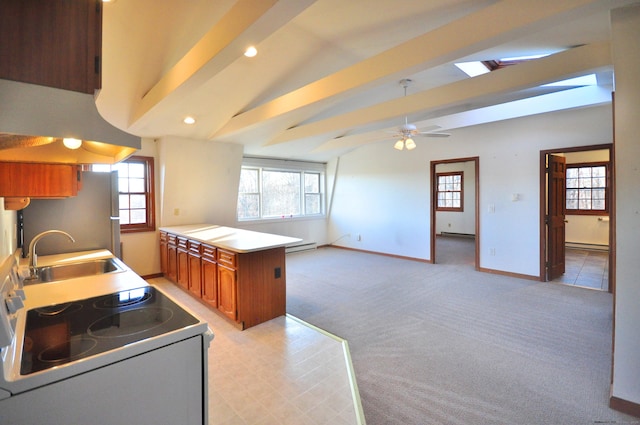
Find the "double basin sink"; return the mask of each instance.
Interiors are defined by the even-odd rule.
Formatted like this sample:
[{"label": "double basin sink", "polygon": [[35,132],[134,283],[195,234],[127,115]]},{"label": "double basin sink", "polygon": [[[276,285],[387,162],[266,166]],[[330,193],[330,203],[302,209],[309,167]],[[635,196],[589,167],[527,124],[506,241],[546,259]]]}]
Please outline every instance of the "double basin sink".
[{"label": "double basin sink", "polygon": [[110,273],[121,272],[125,269],[113,258],[100,258],[81,261],[70,263],[57,264],[46,266],[36,267],[37,274],[36,277],[27,277],[24,281],[25,285],[40,283],[46,283],[82,277],[86,277]]}]

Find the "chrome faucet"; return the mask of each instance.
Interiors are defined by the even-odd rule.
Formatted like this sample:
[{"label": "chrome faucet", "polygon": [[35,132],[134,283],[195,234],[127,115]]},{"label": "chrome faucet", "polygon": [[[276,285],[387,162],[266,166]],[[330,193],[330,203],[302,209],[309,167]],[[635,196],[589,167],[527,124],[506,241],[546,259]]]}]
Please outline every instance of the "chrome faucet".
[{"label": "chrome faucet", "polygon": [[75,242],[75,239],[71,235],[66,232],[59,230],[49,230],[40,233],[33,237],[29,245],[29,263],[30,279],[37,279],[37,263],[36,246],[37,242],[45,236],[52,234],[62,234],[66,236],[71,242]]}]

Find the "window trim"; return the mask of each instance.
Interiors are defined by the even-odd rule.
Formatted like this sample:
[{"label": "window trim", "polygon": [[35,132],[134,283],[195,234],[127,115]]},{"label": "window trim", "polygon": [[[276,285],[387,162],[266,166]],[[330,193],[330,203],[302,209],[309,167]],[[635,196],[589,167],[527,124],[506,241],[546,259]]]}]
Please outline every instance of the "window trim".
[{"label": "window trim", "polygon": [[568,188],[566,182],[567,178],[565,174],[565,215],[585,215],[608,216],[610,209],[609,189],[610,187],[610,161],[596,161],[594,162],[568,163],[566,164],[565,173],[570,168],[584,168],[588,167],[592,168],[601,166],[605,166],[605,184],[604,188],[605,192],[604,198],[605,204],[605,208],[601,210],[570,209],[566,207],[567,191],[574,188]]},{"label": "window trim", "polygon": [[122,163],[144,163],[145,167],[145,180],[146,184],[145,193],[147,208],[145,223],[127,224],[121,224],[120,229],[121,233],[151,232],[156,230],[155,219],[155,194],[154,171],[154,158],[146,156],[132,156],[120,162]]},{"label": "window trim", "polygon": [[[448,172],[442,172],[436,173],[436,184],[435,203],[436,201],[435,209],[436,211],[451,212],[464,212],[464,171],[450,171]],[[438,196],[441,192],[439,189],[439,178],[442,176],[449,176],[451,175],[459,175],[461,180],[460,197],[460,207],[443,207],[439,206],[439,196]]]},{"label": "window trim", "polygon": [[[298,161],[270,158],[244,157],[242,164],[241,169],[250,169],[257,170],[258,176],[259,216],[254,218],[240,218],[236,207],[236,220],[239,222],[271,222],[284,219],[291,220],[304,220],[322,218],[326,217],[326,164],[322,163]],[[308,214],[264,217],[263,212],[263,171],[280,172],[300,173],[300,193],[301,211],[305,211],[306,207],[306,203],[305,178],[305,173],[318,174],[319,176],[320,214]],[[241,194],[238,187],[238,203]],[[246,192],[249,194],[254,194],[254,192]]]}]

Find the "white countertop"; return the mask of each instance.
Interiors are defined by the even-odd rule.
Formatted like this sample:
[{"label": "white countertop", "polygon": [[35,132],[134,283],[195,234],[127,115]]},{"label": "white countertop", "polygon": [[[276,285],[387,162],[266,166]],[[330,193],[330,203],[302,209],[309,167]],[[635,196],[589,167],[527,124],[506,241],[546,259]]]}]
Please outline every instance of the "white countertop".
[{"label": "white countertop", "polygon": [[257,251],[284,246],[302,241],[302,239],[240,229],[208,224],[194,224],[188,225],[165,227],[159,229],[164,231],[215,246],[223,249],[227,249],[235,252],[242,253]]},{"label": "white countertop", "polygon": [[[38,256],[37,267],[52,265],[66,264],[104,258],[113,258],[123,270],[109,273],[80,277],[44,283],[26,284],[24,288],[26,294],[25,307],[29,309],[66,302],[70,300],[78,300],[101,295],[105,295],[148,285],[148,283],[122,262],[115,258],[109,250],[94,250],[51,255]],[[27,268],[28,259],[21,258],[19,264],[21,269]]]}]

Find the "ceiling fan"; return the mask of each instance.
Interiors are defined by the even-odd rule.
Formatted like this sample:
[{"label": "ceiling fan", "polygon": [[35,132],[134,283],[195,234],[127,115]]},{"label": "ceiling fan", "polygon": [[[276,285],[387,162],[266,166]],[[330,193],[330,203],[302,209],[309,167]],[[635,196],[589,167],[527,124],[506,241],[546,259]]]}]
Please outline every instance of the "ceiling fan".
[{"label": "ceiling fan", "polygon": [[[398,150],[402,150],[406,147],[407,150],[412,150],[417,146],[412,138],[416,136],[429,137],[448,137],[451,135],[447,133],[432,132],[439,126],[434,126],[431,130],[426,132],[422,131],[419,131],[415,125],[408,123],[408,119],[405,115],[405,121],[404,125],[400,126],[394,134],[398,138],[393,147]],[[413,81],[409,79],[400,79],[400,84],[404,89],[404,95],[406,98],[407,88]]]}]

